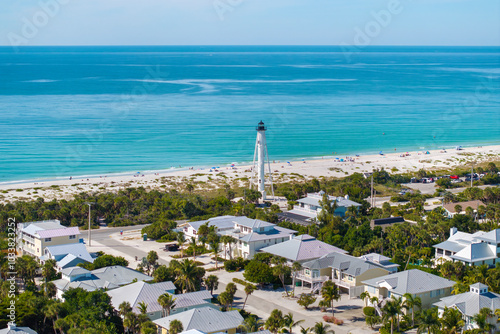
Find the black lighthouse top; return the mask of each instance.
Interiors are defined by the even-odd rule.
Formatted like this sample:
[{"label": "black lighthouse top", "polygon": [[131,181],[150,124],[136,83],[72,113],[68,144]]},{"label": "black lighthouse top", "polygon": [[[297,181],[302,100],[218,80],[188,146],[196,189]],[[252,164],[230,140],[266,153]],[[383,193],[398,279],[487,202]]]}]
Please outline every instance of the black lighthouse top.
[{"label": "black lighthouse top", "polygon": [[263,124],[262,119],[258,124],[258,126],[256,128],[257,131],[265,131],[268,129],[264,126],[264,122]]}]

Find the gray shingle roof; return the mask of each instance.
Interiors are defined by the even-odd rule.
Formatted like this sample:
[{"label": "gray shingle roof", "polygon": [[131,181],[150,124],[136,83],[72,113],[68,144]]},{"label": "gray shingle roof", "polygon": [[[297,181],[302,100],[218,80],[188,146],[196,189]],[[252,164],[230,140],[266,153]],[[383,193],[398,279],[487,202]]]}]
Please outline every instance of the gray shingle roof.
[{"label": "gray shingle roof", "polygon": [[391,292],[396,294],[403,295],[406,293],[414,294],[418,294],[435,290],[452,287],[456,282],[416,269],[412,269],[368,280],[362,282],[369,286],[378,287],[385,283],[392,287]]},{"label": "gray shingle roof", "polygon": [[283,257],[292,261],[302,261],[320,258],[320,257],[332,252],[336,252],[345,254],[347,252],[341,249],[318,240],[308,235],[301,235],[293,238],[287,241],[263,248],[260,251]]},{"label": "gray shingle roof", "polygon": [[376,268],[387,270],[381,266],[363,259],[357,258],[343,253],[333,252],[322,257],[318,259],[306,262],[301,265],[305,268],[312,269],[336,268],[343,271],[342,272],[355,277],[360,275],[368,270]]},{"label": "gray shingle roof", "polygon": [[171,321],[175,319],[181,322],[185,331],[195,329],[207,333],[223,331],[238,327],[243,321],[243,317],[236,311],[222,312],[211,307],[203,307],[201,308],[193,309],[166,317],[153,321],[154,323],[163,328],[168,328]]}]

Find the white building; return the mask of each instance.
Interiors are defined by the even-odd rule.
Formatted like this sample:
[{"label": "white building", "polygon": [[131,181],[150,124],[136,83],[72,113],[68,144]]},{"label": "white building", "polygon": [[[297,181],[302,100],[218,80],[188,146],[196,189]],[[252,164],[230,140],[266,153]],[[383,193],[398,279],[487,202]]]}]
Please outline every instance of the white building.
[{"label": "white building", "polygon": [[[463,316],[465,323],[464,330],[472,330],[478,328],[477,324],[473,321],[473,317],[483,308],[488,308],[494,311],[500,308],[500,295],[488,291],[488,286],[480,283],[476,283],[470,286],[470,291],[468,292],[443,298],[438,302],[434,303],[433,305],[438,307],[438,313],[439,317],[442,317],[445,308],[457,308]],[[495,316],[488,319],[488,322],[494,326],[496,330],[500,330],[500,325],[497,321],[498,317]]]},{"label": "white building", "polygon": [[53,246],[67,244],[75,244],[79,243],[78,237],[80,234],[78,227],[66,227],[60,224],[60,220],[49,220],[47,221],[30,222],[24,223],[19,223],[17,228],[18,238],[18,248],[22,254],[28,254],[39,258],[44,255],[44,249],[49,246]]},{"label": "white building", "polygon": [[[308,193],[305,198],[298,199],[296,204],[294,205],[292,210],[291,210],[280,215],[286,218],[286,214],[294,216],[302,216],[302,220],[309,221],[316,218],[322,210],[321,202],[325,193],[323,190],[317,193]],[[355,202],[349,199],[347,195],[343,197],[328,196],[329,200],[336,203],[337,207],[334,214],[345,218],[345,216],[348,208],[353,206],[357,208],[361,207],[361,204]]]},{"label": "white building", "polygon": [[296,231],[280,227],[271,223],[256,219],[252,219],[242,216],[223,216],[209,219],[205,221],[191,222],[187,223],[183,229],[186,237],[197,237],[198,230],[201,225],[206,224],[209,226],[214,226],[219,235],[230,235],[236,240],[235,244],[231,247],[233,256],[249,259],[253,258],[256,252],[262,248],[283,242],[291,239],[295,235]]},{"label": "white building", "polygon": [[445,241],[439,244],[433,246],[436,250],[435,255],[436,259],[442,258],[449,261],[459,261],[468,266],[485,264],[493,267],[498,261],[500,253],[500,228],[489,232],[479,231],[473,234],[458,231],[456,228],[450,228],[450,237]]}]

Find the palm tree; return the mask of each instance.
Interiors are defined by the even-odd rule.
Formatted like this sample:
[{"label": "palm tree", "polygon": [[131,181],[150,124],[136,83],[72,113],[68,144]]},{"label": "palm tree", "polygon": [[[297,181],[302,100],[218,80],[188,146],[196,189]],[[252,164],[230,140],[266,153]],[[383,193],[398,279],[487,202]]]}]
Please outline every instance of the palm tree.
[{"label": "palm tree", "polygon": [[216,289],[218,289],[218,277],[214,275],[209,275],[205,280],[205,284],[208,290],[210,290],[210,293],[213,294],[213,290]]},{"label": "palm tree", "polygon": [[212,240],[211,241],[210,245],[212,252],[213,252],[215,261],[216,269],[218,269],[218,256],[219,248],[220,244],[219,244],[218,240],[214,239]]},{"label": "palm tree", "polygon": [[193,251],[193,257],[195,261],[196,259],[196,252],[197,242],[195,238],[193,237],[191,237],[189,244],[189,248],[190,246]]},{"label": "palm tree", "polygon": [[416,326],[415,325],[414,319],[415,307],[421,308],[421,298],[417,296],[414,297],[412,294],[408,293],[405,294],[404,295],[405,299],[403,303],[403,307],[407,310],[411,309],[412,319],[412,327]]},{"label": "palm tree", "polygon": [[129,302],[122,302],[119,306],[118,308],[120,316],[124,316],[128,313],[132,312],[132,308]]},{"label": "palm tree", "polygon": [[309,327],[305,328],[301,326],[300,327],[300,333],[303,334],[309,334],[311,330]]},{"label": "palm tree", "polygon": [[[224,235],[220,237],[220,242],[223,243],[224,247],[224,258],[227,259],[227,255],[229,252],[230,259],[232,259],[232,245],[235,241],[235,239],[229,235]],[[229,251],[227,251],[226,247],[229,248]]]},{"label": "palm tree", "polygon": [[296,282],[297,273],[301,271],[303,268],[301,264],[299,262],[295,261],[292,265],[291,269],[293,273],[293,283],[292,281],[293,287],[293,296],[295,296],[295,292]]},{"label": "palm tree", "polygon": [[334,301],[338,301],[340,299],[340,295],[339,290],[335,283],[331,281],[326,281],[323,285],[321,289],[321,295],[326,304],[327,302],[331,308],[332,314],[333,317],[334,315],[334,308],[333,303]]},{"label": "palm tree", "polygon": [[367,301],[370,297],[370,295],[367,291],[363,291],[360,295],[360,298],[364,303],[366,307],[366,299]]},{"label": "palm tree", "polygon": [[479,332],[480,333],[490,333],[490,332],[493,327],[493,326],[488,322],[489,318],[493,316],[493,314],[492,310],[486,307],[485,307],[480,310],[478,314],[474,315],[473,319],[474,323],[478,326]]},{"label": "palm tree", "polygon": [[292,329],[296,326],[305,321],[303,320],[301,320],[295,321],[291,312],[289,312],[289,313],[285,315],[283,319],[284,321],[284,326],[287,327],[288,331],[288,333],[292,333]]},{"label": "palm tree", "polygon": [[398,305],[398,303],[394,300],[390,300],[384,305],[383,310],[383,314],[382,319],[384,322],[388,321],[390,322],[391,330],[391,334],[393,334],[394,330],[394,322],[397,321],[399,315],[401,311],[401,309]]},{"label": "palm tree", "polygon": [[335,332],[334,331],[330,329],[330,325],[326,324],[326,325],[321,322],[316,322],[315,326],[312,329],[312,333],[317,334],[335,334]]},{"label": "palm tree", "polygon": [[179,320],[175,319],[170,322],[169,327],[168,333],[171,334],[178,334],[182,332],[184,330],[183,325]]},{"label": "palm tree", "polygon": [[269,317],[266,321],[265,324],[265,328],[269,330],[271,332],[275,334],[283,327],[283,316],[282,311],[278,309],[274,309],[271,313]]},{"label": "palm tree", "polygon": [[137,306],[141,314],[147,314],[147,312],[148,304],[147,304],[143,301],[142,301],[138,303],[138,306]]},{"label": "palm tree", "polygon": [[196,286],[197,274],[198,267],[196,266],[195,262],[189,259],[185,259],[181,262],[179,262],[177,268],[175,269],[177,276],[176,283],[180,286],[182,291],[191,292],[196,290]]},{"label": "palm tree", "polygon": [[244,310],[247,300],[250,294],[251,295],[255,290],[255,286],[252,284],[247,284],[244,289],[244,291],[246,295],[245,300],[243,305],[242,310]]},{"label": "palm tree", "polygon": [[442,330],[443,334],[458,334],[462,332],[462,329],[465,324],[464,320],[463,320],[461,312],[454,308],[445,308],[441,319],[440,320],[442,326]]},{"label": "palm tree", "polygon": [[244,333],[251,333],[258,332],[261,327],[264,326],[264,322],[253,315],[250,315],[244,320],[242,325],[238,326],[243,332]]},{"label": "palm tree", "polygon": [[171,311],[175,306],[176,305],[175,301],[176,299],[170,294],[166,293],[161,295],[158,298],[158,302],[162,308],[162,313],[163,317],[169,316]]},{"label": "palm tree", "polygon": [[219,302],[224,309],[224,310],[228,310],[230,305],[233,303],[234,299],[234,295],[232,295],[227,291],[223,291],[225,292],[220,293],[217,298]]},{"label": "palm tree", "polygon": [[183,232],[182,231],[178,231],[180,232],[177,232],[177,239],[176,237],[181,253],[181,259],[183,256],[183,251],[182,247],[184,243],[186,240]]},{"label": "palm tree", "polygon": [[52,300],[50,303],[45,306],[44,310],[44,314],[45,318],[52,319],[53,326],[55,334],[57,334],[55,322],[60,318],[58,316],[60,312],[61,308],[61,302],[58,300]]},{"label": "palm tree", "polygon": [[427,309],[422,311],[421,316],[421,322],[418,328],[417,332],[418,334],[426,332],[428,334],[438,333],[438,332],[440,328],[440,324],[437,313],[437,308],[432,308],[434,309]]}]

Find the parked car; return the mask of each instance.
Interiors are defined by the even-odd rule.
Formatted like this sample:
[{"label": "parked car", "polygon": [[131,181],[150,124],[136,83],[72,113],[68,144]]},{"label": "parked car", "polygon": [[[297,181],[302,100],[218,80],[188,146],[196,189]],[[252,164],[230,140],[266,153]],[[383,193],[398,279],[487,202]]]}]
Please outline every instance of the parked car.
[{"label": "parked car", "polygon": [[457,175],[451,175],[450,178],[456,180],[460,179],[459,178],[459,176]]}]

